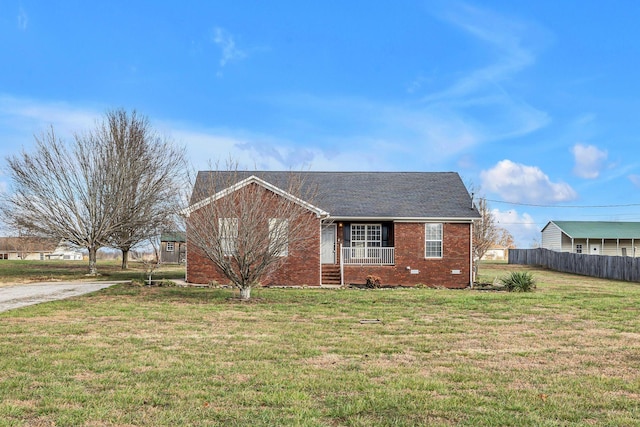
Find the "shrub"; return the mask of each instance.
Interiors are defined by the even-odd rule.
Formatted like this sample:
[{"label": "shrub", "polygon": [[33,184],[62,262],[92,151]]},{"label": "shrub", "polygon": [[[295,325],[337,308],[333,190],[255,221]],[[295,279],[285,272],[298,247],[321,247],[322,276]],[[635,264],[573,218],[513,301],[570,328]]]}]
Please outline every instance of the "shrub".
[{"label": "shrub", "polygon": [[509,275],[501,279],[502,284],[504,285],[507,291],[512,292],[529,292],[533,291],[536,287],[535,280],[532,274],[528,272],[511,272]]},{"label": "shrub", "polygon": [[373,275],[368,275],[366,278],[366,287],[369,288],[379,288],[381,283],[381,281],[380,277]]}]

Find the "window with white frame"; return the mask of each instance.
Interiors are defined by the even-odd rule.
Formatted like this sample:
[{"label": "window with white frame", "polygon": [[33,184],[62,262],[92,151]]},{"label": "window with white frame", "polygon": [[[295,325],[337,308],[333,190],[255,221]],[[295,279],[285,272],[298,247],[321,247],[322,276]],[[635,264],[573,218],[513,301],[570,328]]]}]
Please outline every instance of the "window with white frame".
[{"label": "window with white frame", "polygon": [[271,218],[269,221],[269,241],[270,251],[281,257],[288,256],[288,233],[289,225],[287,219]]},{"label": "window with white frame", "polygon": [[443,225],[440,223],[426,223],[425,226],[425,258],[441,258],[443,249]]},{"label": "window with white frame", "polygon": [[174,250],[174,242],[167,242],[166,245],[166,251],[169,252],[173,252]]},{"label": "window with white frame", "polygon": [[219,237],[220,245],[224,255],[228,256],[233,254],[236,249],[236,243],[238,235],[238,218],[219,218]]},{"label": "window with white frame", "polygon": [[576,244],[576,253],[581,254],[583,253],[583,245],[581,244]]},{"label": "window with white frame", "polygon": [[362,248],[360,249],[352,250],[354,257],[380,257],[380,250],[374,248],[380,248],[382,245],[382,228],[381,224],[351,224],[351,248]]}]

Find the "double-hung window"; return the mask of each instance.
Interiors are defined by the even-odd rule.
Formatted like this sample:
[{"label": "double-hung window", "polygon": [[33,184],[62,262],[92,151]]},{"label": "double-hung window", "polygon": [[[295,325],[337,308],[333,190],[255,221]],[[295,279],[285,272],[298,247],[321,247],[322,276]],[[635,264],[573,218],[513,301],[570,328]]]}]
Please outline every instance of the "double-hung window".
[{"label": "double-hung window", "polygon": [[443,249],[443,227],[442,223],[426,223],[425,226],[425,258],[441,258]]},{"label": "double-hung window", "polygon": [[381,255],[380,248],[382,245],[382,228],[381,224],[351,224],[351,242],[353,257],[360,258],[379,258]]},{"label": "double-hung window", "polygon": [[166,251],[169,252],[173,252],[174,250],[174,242],[167,242],[166,245]]},{"label": "double-hung window", "polygon": [[283,257],[288,256],[288,227],[289,229],[288,219],[272,218],[269,221],[269,242],[270,252],[274,253],[277,256]]},{"label": "double-hung window", "polygon": [[238,218],[219,218],[219,241],[221,249],[224,255],[228,256],[235,254],[238,235]]}]

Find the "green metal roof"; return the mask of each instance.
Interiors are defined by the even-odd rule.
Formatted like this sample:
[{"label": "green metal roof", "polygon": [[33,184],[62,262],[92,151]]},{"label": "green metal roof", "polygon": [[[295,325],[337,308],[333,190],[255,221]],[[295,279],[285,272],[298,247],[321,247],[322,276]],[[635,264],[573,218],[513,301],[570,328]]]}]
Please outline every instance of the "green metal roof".
[{"label": "green metal roof", "polygon": [[605,239],[640,239],[640,222],[612,222],[590,221],[551,221],[570,237],[574,238]]},{"label": "green metal roof", "polygon": [[185,242],[185,233],[183,232],[163,232],[161,235],[161,241],[176,242]]}]

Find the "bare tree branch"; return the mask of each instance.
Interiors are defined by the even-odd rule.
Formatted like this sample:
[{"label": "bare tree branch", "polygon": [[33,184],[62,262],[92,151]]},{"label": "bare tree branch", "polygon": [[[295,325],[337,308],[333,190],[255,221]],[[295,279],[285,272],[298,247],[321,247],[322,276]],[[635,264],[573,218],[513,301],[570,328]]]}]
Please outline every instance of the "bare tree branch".
[{"label": "bare tree branch", "polygon": [[23,152],[7,158],[8,170],[13,182],[13,193],[3,195],[1,208],[7,223],[17,229],[24,229],[33,234],[52,237],[86,248],[89,252],[89,274],[97,274],[96,254],[99,247],[110,246],[122,249],[125,268],[128,251],[145,239],[160,226],[168,224],[178,211],[180,184],[184,182],[182,173],[186,172],[184,153],[152,132],[146,118],[140,117],[134,112],[130,115],[121,109],[107,113],[104,121],[98,123],[92,131],[74,134],[73,143],[67,144],[59,139],[52,128],[36,139],[36,150],[32,153]]},{"label": "bare tree branch", "polygon": [[36,149],[33,155],[25,152],[7,158],[9,173],[12,179],[14,192],[3,196],[2,209],[6,222],[14,227],[39,235],[57,238],[85,248],[89,251],[89,274],[96,274],[96,252],[104,244],[116,225],[114,213],[120,200],[114,197],[110,177],[113,173],[103,159],[103,151],[97,140],[88,135],[84,136],[76,135],[72,144],[67,145],[57,137],[53,129],[36,138]]},{"label": "bare tree branch", "polygon": [[481,217],[479,220],[475,221],[473,228],[473,240],[474,258],[476,261],[482,258],[488,249],[497,242],[499,235],[498,227],[496,226],[494,216],[490,210],[485,198],[478,198],[477,207]]},{"label": "bare tree branch", "polygon": [[159,230],[176,229],[176,215],[180,206],[179,192],[187,184],[186,171],[186,162],[184,150],[177,148],[171,143],[154,132],[149,125],[147,118],[139,116],[135,111],[129,115],[124,109],[107,112],[105,120],[96,132],[97,136],[108,149],[106,153],[118,175],[117,182],[119,197],[125,202],[119,205],[116,215],[119,225],[109,237],[107,245],[122,250],[122,269],[128,268],[128,252],[137,245],[148,240],[151,235]]},{"label": "bare tree branch", "polygon": [[288,256],[304,248],[319,231],[318,214],[310,211],[308,203],[315,197],[315,192],[302,181],[299,174],[291,173],[285,188],[281,188],[286,195],[279,194],[255,181],[246,181],[250,174],[238,170],[236,163],[228,163],[226,170],[217,169],[199,176],[200,181],[196,184],[187,220],[187,233],[190,246],[188,250],[194,250],[207,259],[235,286],[240,289],[242,298],[249,299],[251,289],[264,280],[286,261]]}]

